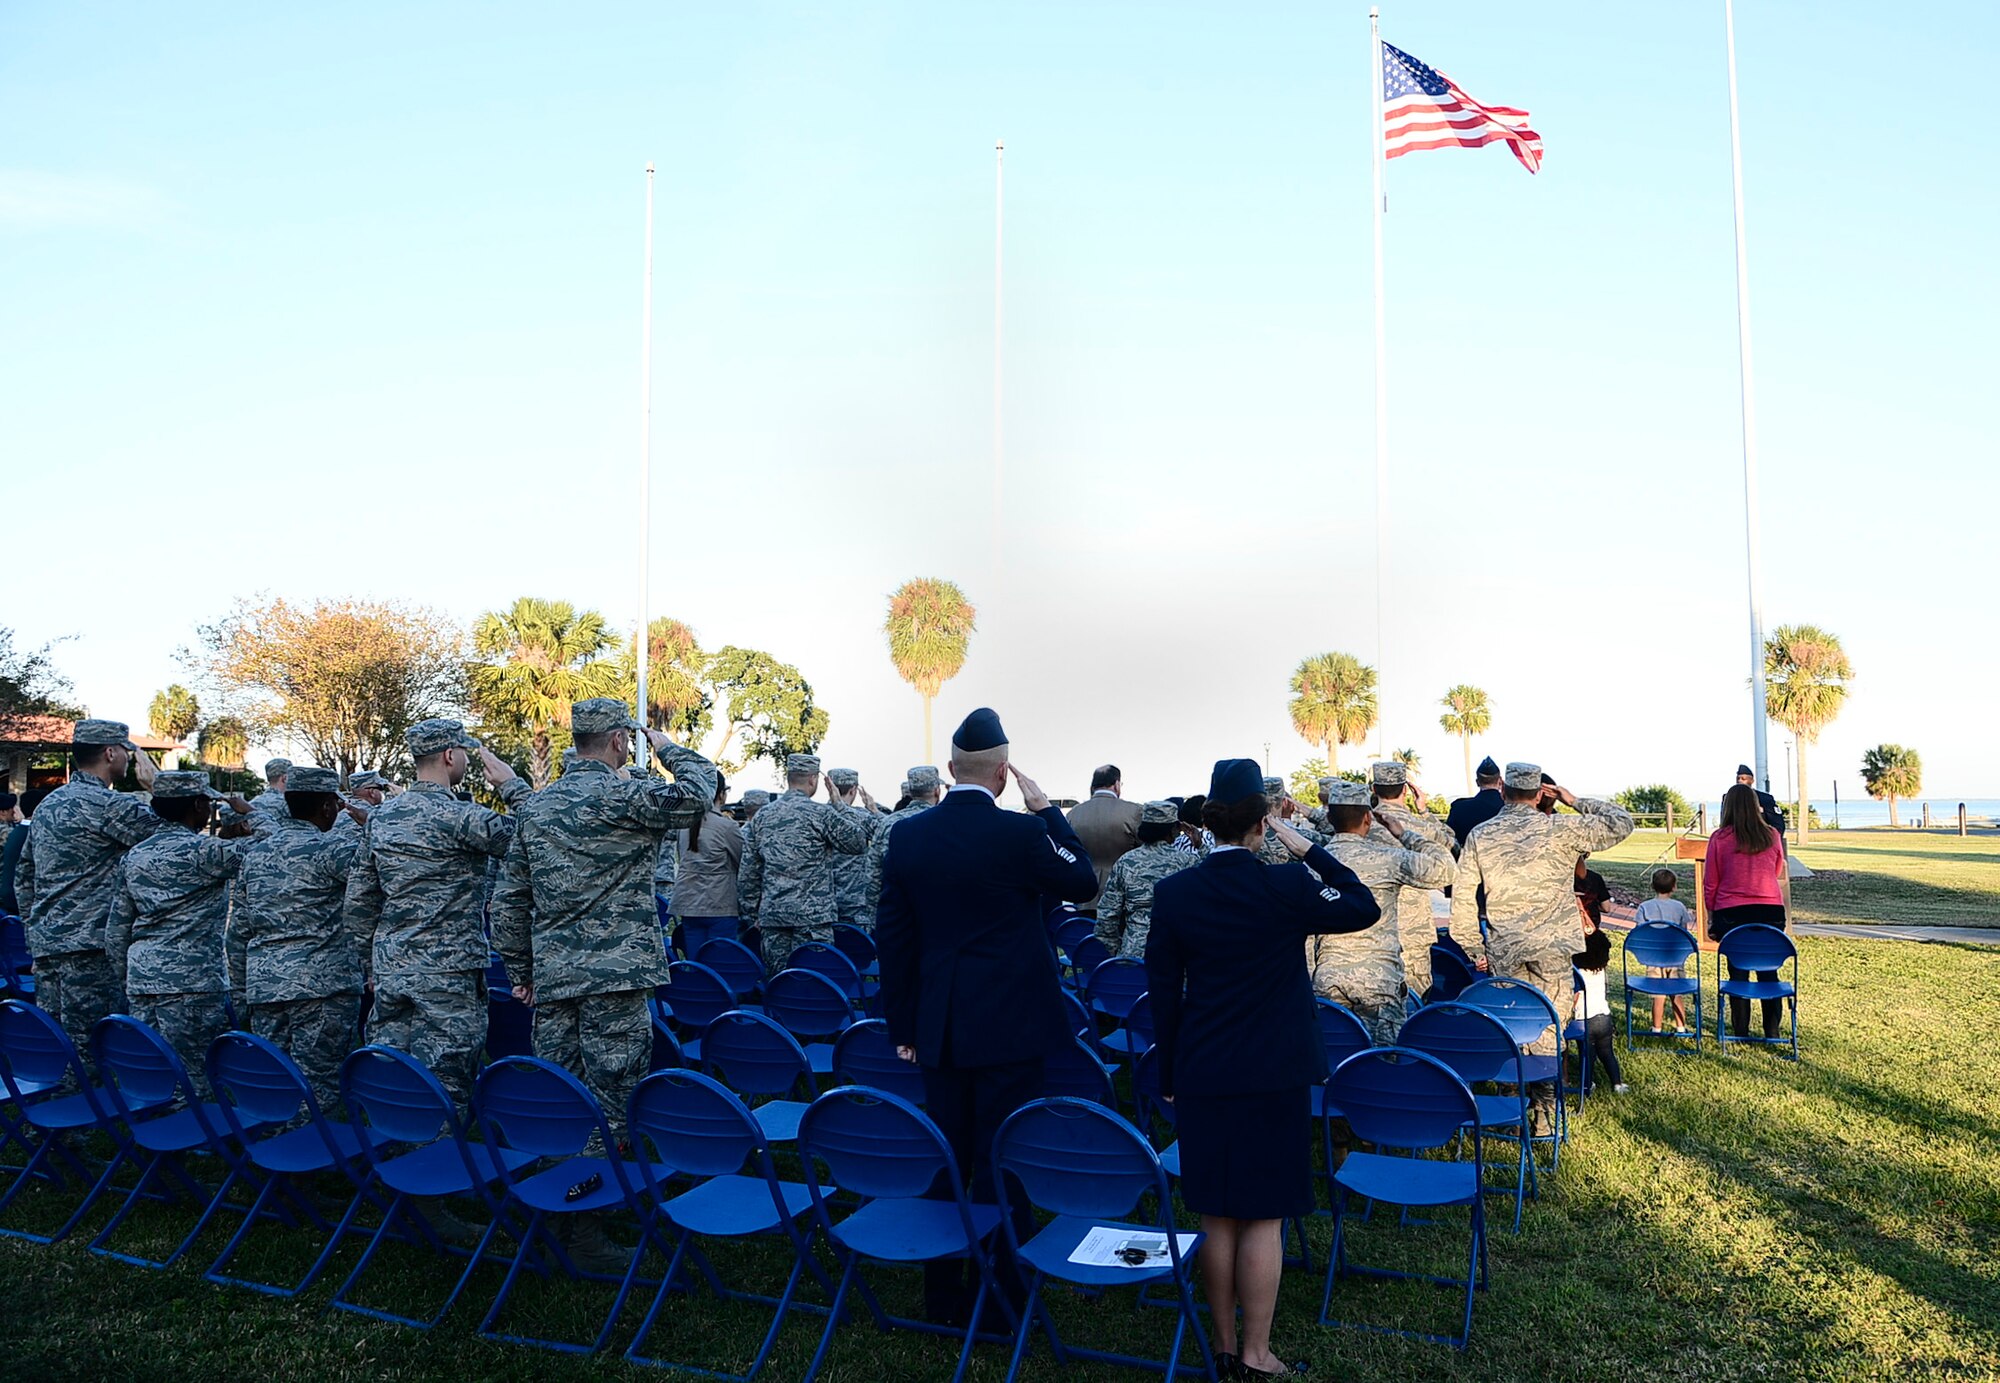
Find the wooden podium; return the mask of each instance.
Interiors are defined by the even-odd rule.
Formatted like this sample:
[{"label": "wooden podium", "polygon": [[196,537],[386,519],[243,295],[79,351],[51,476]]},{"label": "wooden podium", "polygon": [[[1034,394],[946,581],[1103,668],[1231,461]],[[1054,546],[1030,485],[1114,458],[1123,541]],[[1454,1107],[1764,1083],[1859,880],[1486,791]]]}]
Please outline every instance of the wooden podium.
[{"label": "wooden podium", "polygon": [[1710,940],[1705,895],[1706,858],[1708,843],[1707,837],[1690,835],[1678,838],[1676,842],[1676,858],[1694,861],[1695,876],[1693,909],[1696,921],[1695,935],[1700,949],[1713,954],[1717,949],[1717,944]]}]

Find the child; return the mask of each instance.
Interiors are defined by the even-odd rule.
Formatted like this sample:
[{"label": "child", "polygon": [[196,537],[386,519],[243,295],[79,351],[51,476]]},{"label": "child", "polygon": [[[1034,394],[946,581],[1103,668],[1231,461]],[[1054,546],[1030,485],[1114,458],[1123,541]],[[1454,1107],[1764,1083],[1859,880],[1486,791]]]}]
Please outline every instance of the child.
[{"label": "child", "polygon": [[[1662,868],[1655,871],[1651,881],[1655,896],[1641,903],[1635,912],[1637,922],[1664,922],[1693,931],[1694,920],[1688,909],[1673,896],[1677,885],[1677,875],[1672,869]],[[1684,996],[1675,995],[1672,1000],[1676,1020],[1675,1036],[1689,1036]],[[1651,978],[1684,978],[1684,967],[1646,966],[1646,975]],[[1653,1033],[1662,1035],[1666,996],[1655,996],[1653,1000]]]},{"label": "child", "polygon": [[1610,952],[1609,940],[1598,928],[1595,919],[1586,914],[1584,921],[1584,951],[1572,954],[1572,961],[1580,974],[1582,986],[1576,996],[1574,1018],[1584,1023],[1586,1040],[1581,1076],[1584,1089],[1589,1090],[1593,1060],[1609,1076],[1614,1094],[1628,1094],[1629,1086],[1623,1082],[1613,1040],[1613,1027],[1605,989],[1606,969]]}]

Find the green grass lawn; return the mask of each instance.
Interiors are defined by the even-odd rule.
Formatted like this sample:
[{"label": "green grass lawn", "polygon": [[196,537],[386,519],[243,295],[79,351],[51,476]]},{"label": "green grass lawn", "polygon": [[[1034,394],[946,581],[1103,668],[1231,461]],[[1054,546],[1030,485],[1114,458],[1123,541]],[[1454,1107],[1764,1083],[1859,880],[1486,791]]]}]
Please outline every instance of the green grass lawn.
[{"label": "green grass lawn", "polygon": [[[1284,1352],[1313,1361],[1315,1377],[1508,1380],[1703,1379],[1952,1379],[2000,1377],[2000,1067],[1989,1051],[2000,1021],[1991,948],[1803,939],[1802,1065],[1750,1048],[1688,1057],[1643,1050],[1627,1059],[1631,1096],[1595,1098],[1519,1236],[1498,1228],[1491,1243],[1492,1288],[1479,1299],[1470,1351],[1317,1327],[1319,1274],[1287,1273],[1276,1337]],[[331,1281],[294,1303],[206,1284],[195,1265],[156,1273],[88,1254],[82,1233],[53,1248],[0,1238],[0,1376],[43,1379],[569,1379],[658,1376],[618,1360],[566,1358],[481,1342],[471,1332],[499,1277],[484,1269],[453,1316],[429,1336],[326,1311]],[[834,1380],[948,1378],[953,1352],[943,1340],[878,1333],[858,1321],[843,1330],[824,1376]],[[674,1300],[653,1350],[740,1368],[762,1330],[754,1308]],[[1345,1283],[1336,1288],[1336,1315],[1450,1329],[1454,1298],[1432,1287]],[[1060,1315],[1078,1336],[1142,1351],[1163,1347],[1171,1318],[1119,1299],[1062,1301]],[[1383,1215],[1353,1231],[1360,1261],[1448,1270],[1463,1252],[1460,1226],[1401,1232]],[[529,1292],[517,1322],[586,1335],[609,1302],[609,1288],[563,1284]],[[371,1300],[408,1305],[442,1299],[447,1267],[416,1251],[399,1251],[372,1280]],[[820,1322],[800,1315],[787,1329],[764,1377],[781,1383],[801,1376]],[[312,1246],[276,1230],[239,1265],[274,1273],[302,1268]],[[774,1286],[783,1256],[758,1249],[720,1254],[723,1269]],[[160,1206],[139,1220],[136,1242],[164,1249],[192,1218]],[[1028,1377],[1138,1377],[1108,1368],[1057,1369],[1039,1344]],[[8,1223],[50,1223],[64,1202],[38,1193]],[[982,1349],[972,1376],[1000,1379],[1005,1355]],[[635,1329],[644,1300],[629,1308],[616,1346]],[[222,1242],[213,1230],[196,1257],[205,1262]],[[1318,1221],[1314,1253],[1324,1255],[1328,1221]]]},{"label": "green grass lawn", "polygon": [[[1796,855],[1816,876],[1793,884],[1793,919],[1800,922],[2000,927],[2000,832],[1978,832],[1963,838],[1948,833],[1880,829],[1817,833]],[[1649,896],[1648,877],[1657,863],[1671,863],[1672,839],[1658,830],[1638,832],[1615,848],[1592,857],[1593,866],[1629,895]],[[1681,899],[1692,909],[1693,865],[1680,863]]]}]

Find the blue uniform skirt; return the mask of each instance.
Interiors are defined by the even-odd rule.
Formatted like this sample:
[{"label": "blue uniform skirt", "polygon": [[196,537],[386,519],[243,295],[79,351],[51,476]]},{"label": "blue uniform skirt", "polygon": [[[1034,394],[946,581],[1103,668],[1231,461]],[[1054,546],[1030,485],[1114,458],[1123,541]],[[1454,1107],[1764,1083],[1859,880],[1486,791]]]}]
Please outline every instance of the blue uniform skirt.
[{"label": "blue uniform skirt", "polygon": [[1180,1095],[1175,1102],[1180,1143],[1182,1200],[1195,1213],[1247,1220],[1279,1219],[1311,1214],[1315,1206],[1312,1185],[1310,1087],[1303,1085],[1278,1091],[1222,1096]]}]

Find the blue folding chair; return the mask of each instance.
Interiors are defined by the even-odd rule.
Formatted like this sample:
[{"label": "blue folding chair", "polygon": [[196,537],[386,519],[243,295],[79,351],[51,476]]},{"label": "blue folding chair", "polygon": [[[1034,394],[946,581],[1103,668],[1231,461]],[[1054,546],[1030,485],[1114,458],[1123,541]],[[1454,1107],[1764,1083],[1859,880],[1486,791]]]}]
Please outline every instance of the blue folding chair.
[{"label": "blue folding chair", "polygon": [[[641,1163],[646,1203],[674,1236],[673,1252],[648,1312],[626,1352],[627,1360],[746,1383],[760,1372],[792,1307],[802,1275],[810,1274],[831,1296],[833,1289],[813,1257],[810,1241],[796,1222],[813,1204],[806,1185],[777,1178],[767,1143],[750,1109],[717,1081],[693,1071],[663,1071],[647,1077],[633,1093],[627,1124],[636,1148],[651,1147],[658,1161]],[[643,1347],[690,1257],[718,1299],[762,1302],[774,1307],[771,1323],[750,1366],[740,1375],[644,1355]],[[698,1246],[698,1240],[775,1236],[789,1239],[794,1258],[782,1292],[774,1297],[727,1288]],[[662,1173],[668,1165],[697,1180],[691,1188],[669,1198]]]},{"label": "blue folding chair", "polygon": [[798,1041],[765,1014],[736,1010],[722,1015],[709,1026],[703,1040],[703,1067],[748,1104],[768,1144],[791,1143],[814,1093],[811,1065]]},{"label": "blue folding chair", "polygon": [[696,963],[707,967],[720,977],[731,993],[734,1006],[739,1006],[756,995],[765,981],[765,967],[762,959],[739,941],[718,937],[703,944],[692,959]]},{"label": "blue folding chair", "polygon": [[1091,1052],[1083,1039],[1079,1038],[1052,1051],[1045,1059],[1043,1089],[1046,1098],[1064,1097],[1092,1102],[1114,1110],[1116,1105],[1111,1071]]},{"label": "blue folding chair", "polygon": [[786,968],[807,970],[824,976],[836,985],[857,1010],[864,1004],[865,988],[860,971],[853,961],[840,949],[820,943],[814,942],[796,946]]},{"label": "blue folding chair", "polygon": [[764,1012],[801,1042],[815,1075],[828,1075],[832,1072],[833,1040],[857,1021],[851,1005],[841,988],[818,972],[789,968],[771,977],[765,987]]},{"label": "blue folding chair", "polygon": [[24,926],[20,918],[10,914],[0,914],[0,997],[26,999],[32,996],[34,989],[32,978],[33,956],[27,944]]},{"label": "blue folding chair", "polygon": [[888,1093],[919,1107],[925,1103],[926,1094],[921,1067],[898,1056],[884,1020],[870,1019],[854,1024],[834,1043],[833,1074],[839,1085],[865,1086]]},{"label": "blue folding chair", "polygon": [[[1090,1101],[1057,1098],[1033,1101],[1008,1116],[995,1135],[993,1161],[1002,1230],[1015,1259],[1028,1267],[1028,1296],[1016,1326],[1008,1383],[1018,1378],[1032,1331],[1038,1322],[1059,1362],[1077,1357],[1162,1371],[1170,1378],[1189,1371],[1214,1380],[1214,1359],[1190,1290],[1190,1253],[1200,1242],[1201,1234],[1176,1231],[1166,1171],[1143,1134],[1114,1112]],[[1179,1307],[1170,1349],[1163,1359],[1151,1360],[1064,1343],[1041,1295],[1050,1278],[1094,1289],[1172,1282]],[[1158,1235],[1164,1239],[1165,1260],[1156,1265],[1095,1267],[1071,1263],[1070,1256],[1093,1231],[1100,1228],[1135,1237]],[[1019,1241],[1010,1212],[1016,1184],[1029,1205],[1053,1212],[1054,1218],[1024,1244]],[[1199,1366],[1180,1362],[1182,1340],[1191,1329],[1200,1350]],[[1147,1223],[1130,1218],[1146,1195],[1153,1196],[1157,1219]]]},{"label": "blue folding chair", "polygon": [[1113,958],[1108,949],[1091,933],[1086,933],[1064,951],[1068,961],[1070,988],[1082,989],[1088,976],[1103,962]]},{"label": "blue folding chair", "polygon": [[1431,988],[1423,998],[1425,1002],[1454,999],[1480,977],[1453,950],[1434,944],[1430,949],[1433,982]]},{"label": "blue folding chair", "polygon": [[[364,1128],[326,1120],[302,1072],[286,1053],[265,1039],[234,1030],[217,1036],[204,1057],[208,1079],[230,1139],[241,1152],[217,1194],[220,1203],[239,1182],[257,1189],[234,1234],[203,1274],[208,1281],[288,1298],[308,1290],[330,1259],[338,1241],[337,1228],[320,1215],[301,1179],[325,1173],[353,1172],[364,1156],[363,1144],[374,1140]],[[306,1222],[330,1237],[305,1274],[290,1285],[226,1275],[223,1269],[244,1244],[256,1223],[273,1217],[290,1226]]]},{"label": "blue folding chair", "polygon": [[656,995],[649,995],[647,1001],[653,1042],[648,1071],[682,1067],[688,1064],[681,1042],[672,1027],[672,1009]]},{"label": "blue folding chair", "polygon": [[[575,1354],[595,1353],[606,1345],[637,1279],[639,1266],[649,1246],[668,1253],[649,1200],[641,1198],[641,1189],[668,1181],[675,1169],[646,1163],[636,1146],[631,1158],[617,1154],[618,1143],[596,1100],[575,1076],[548,1061],[516,1056],[487,1066],[480,1076],[473,1104],[486,1146],[526,1156],[498,1160],[506,1204],[525,1217],[507,1273],[478,1329],[480,1337]],[[610,1282],[610,1276],[584,1272],[571,1262],[550,1226],[550,1217],[613,1211],[622,1207],[632,1214],[640,1236],[601,1327],[588,1343],[500,1332],[496,1326],[524,1268],[540,1254],[573,1277]],[[690,1072],[666,1071],[646,1078],[648,1082],[672,1078],[703,1079]],[[593,1142],[603,1149],[601,1155],[589,1152]]]},{"label": "blue folding chair", "polygon": [[[61,1067],[43,1073],[45,1078],[30,1078],[25,1072],[36,1064],[33,1060],[18,1075],[8,1061],[5,1046],[0,1044],[0,1152],[11,1146],[19,1149],[23,1159],[34,1160],[38,1148],[47,1136],[23,1116],[26,1106],[49,1098],[62,1087]],[[34,1162],[31,1174],[59,1186],[68,1174],[85,1183],[93,1179],[81,1161],[60,1139],[50,1142],[41,1162]],[[14,1177],[30,1171],[29,1161],[18,1164],[8,1163],[0,1169]],[[61,1168],[45,1164],[50,1156],[64,1160]]]},{"label": "blue folding chair", "polygon": [[[1780,929],[1759,923],[1730,928],[1718,942],[1718,1042],[1724,1046],[1746,1043],[1789,1047],[1789,1059],[1798,1061],[1797,1008],[1798,953],[1792,938]],[[1790,1036],[1733,1036],[1729,1031],[1729,1000],[1783,1002],[1790,1015]],[[1791,963],[1791,980],[1783,979],[1783,966]],[[1728,976],[1730,970],[1744,972],[1746,979]]]},{"label": "blue folding chair", "polygon": [[[1522,1064],[1526,1080],[1532,1084],[1550,1083],[1554,1091],[1554,1126],[1551,1133],[1534,1135],[1533,1143],[1549,1145],[1551,1153],[1550,1171],[1559,1167],[1561,1147],[1568,1137],[1566,1087],[1562,1049],[1563,1024],[1552,1002],[1541,990],[1523,980],[1489,976],[1464,989],[1455,1002],[1482,1009],[1498,1019],[1523,1050]],[[1552,1056],[1525,1050],[1553,1028],[1558,1049]]]},{"label": "blue folding chair", "polygon": [[[1467,1276],[1463,1279],[1352,1265],[1346,1260],[1345,1215],[1337,1212],[1319,1322],[1450,1344],[1463,1350],[1469,1341],[1474,1293],[1487,1285],[1483,1142],[1477,1102],[1468,1088],[1444,1063],[1422,1052],[1394,1047],[1372,1049],[1349,1058],[1330,1076],[1330,1094],[1359,1138],[1383,1148],[1421,1152],[1444,1148],[1470,1131],[1472,1156],[1470,1161],[1352,1151],[1334,1176],[1339,1192],[1406,1207],[1433,1209],[1467,1206],[1471,1218]],[[1454,1336],[1334,1320],[1330,1313],[1334,1281],[1348,1274],[1464,1287],[1465,1301],[1461,1334]]]},{"label": "blue folding chair", "polygon": [[1141,994],[1128,1011],[1121,1025],[1101,1039],[1101,1045],[1107,1050],[1123,1057],[1129,1062],[1154,1045],[1155,1031],[1150,994]]},{"label": "blue folding chair", "polygon": [[879,984],[880,970],[878,949],[870,933],[860,927],[842,923],[834,927],[834,944],[855,966],[867,986]]},{"label": "blue folding chair", "polygon": [[[328,1259],[344,1235],[363,1232],[355,1224],[363,1205],[376,1206],[381,1216],[363,1252],[330,1303],[338,1309],[427,1331],[440,1322],[462,1294],[474,1270],[483,1262],[505,1262],[505,1256],[491,1251],[496,1233],[521,1234],[493,1189],[510,1169],[525,1165],[532,1157],[501,1145],[470,1141],[453,1101],[432,1072],[410,1055],[383,1046],[367,1046],[349,1055],[341,1071],[341,1095],[351,1119],[334,1130],[359,1129],[363,1161],[355,1196],[321,1258]],[[469,1196],[481,1203],[487,1223],[443,1304],[426,1319],[352,1301],[351,1295],[385,1241],[391,1238],[414,1240],[446,1254],[464,1252],[442,1243],[414,1201]]]},{"label": "blue folding chair", "polygon": [[488,1060],[495,1060],[504,1056],[532,1054],[533,1009],[528,1005],[514,998],[504,964],[497,953],[491,953],[487,970],[488,1026],[485,1048]]},{"label": "blue folding chair", "polygon": [[[842,1269],[819,1345],[804,1377],[811,1383],[822,1365],[842,1316],[850,1289],[857,1288],[880,1330],[907,1329],[963,1338],[953,1383],[963,1379],[989,1298],[1006,1317],[1009,1339],[1018,1321],[994,1279],[987,1244],[998,1225],[998,1208],[970,1202],[948,1144],[933,1122],[911,1103],[880,1089],[844,1085],[816,1099],[800,1126],[798,1148],[816,1221],[841,1261]],[[980,1279],[965,1330],[887,1312],[860,1271],[865,1264],[911,1264],[968,1259]],[[836,1187],[865,1203],[836,1220],[831,1195]],[[831,1183],[823,1185],[818,1171],[825,1164]]]},{"label": "blue folding chair", "polygon": [[722,1014],[737,1007],[736,996],[724,979],[713,969],[699,962],[672,962],[669,966],[669,984],[664,1002],[674,1026],[681,1033],[680,1044],[686,1061],[700,1060],[700,1037],[710,1023]]},{"label": "blue folding chair", "polygon": [[1439,1002],[1427,1005],[1404,1024],[1397,1045],[1438,1059],[1469,1088],[1483,1081],[1514,1086],[1514,1094],[1474,1094],[1480,1125],[1488,1136],[1508,1138],[1517,1144],[1518,1154],[1514,1187],[1488,1188],[1512,1195],[1516,1202],[1515,1232],[1519,1232],[1525,1199],[1538,1194],[1537,1172],[1530,1151],[1527,1083],[1523,1074],[1523,1055],[1512,1034],[1489,1012],[1458,1002]]},{"label": "blue folding chair", "polygon": [[1086,938],[1094,935],[1094,919],[1073,910],[1066,908],[1051,914],[1052,936],[1057,946],[1066,954],[1071,951]]},{"label": "blue folding chair", "polygon": [[[1692,1033],[1697,1053],[1702,1040],[1703,1020],[1700,949],[1696,940],[1686,928],[1669,922],[1639,922],[1625,935],[1620,970],[1625,991],[1625,1020],[1627,1049],[1634,1048],[1633,997],[1672,999],[1692,996],[1695,1020]],[[1694,971],[1693,977],[1653,977],[1643,973],[1644,967],[1685,969],[1691,959]],[[1683,1033],[1664,1033],[1652,1034],[1680,1043],[1686,1041]],[[1634,976],[1632,966],[1636,962],[1643,972]]]},{"label": "blue folding chair", "polygon": [[1073,1034],[1083,1040],[1088,1048],[1102,1061],[1106,1055],[1097,1031],[1096,1021],[1075,991],[1065,988],[1061,990],[1063,1000],[1066,1025]]},{"label": "blue folding chair", "polygon": [[1122,1024],[1138,1000],[1147,993],[1148,983],[1143,963],[1133,957],[1107,958],[1089,971],[1081,989],[1086,1005],[1092,1013],[1111,1019],[1114,1024]]},{"label": "blue folding chair", "polygon": [[[1373,1038],[1366,1026],[1351,1010],[1331,999],[1316,995],[1315,1014],[1329,1073],[1350,1056],[1373,1047]],[[1337,1161],[1331,1118],[1339,1117],[1338,1109],[1328,1110],[1327,1087],[1323,1082],[1312,1087],[1309,1110],[1321,1129],[1323,1166],[1319,1177],[1327,1192],[1325,1211],[1315,1210],[1315,1214],[1332,1214],[1336,1201],[1331,1175]]]}]

